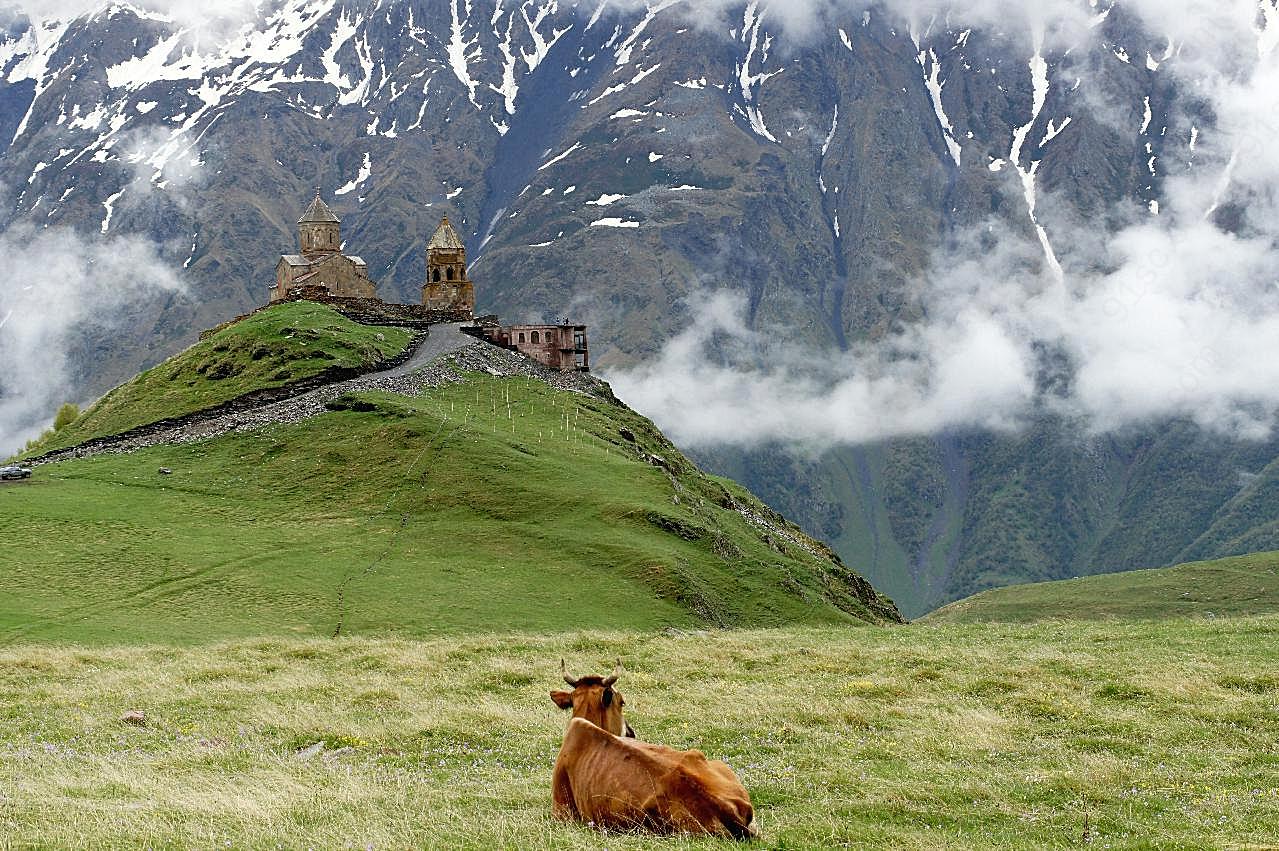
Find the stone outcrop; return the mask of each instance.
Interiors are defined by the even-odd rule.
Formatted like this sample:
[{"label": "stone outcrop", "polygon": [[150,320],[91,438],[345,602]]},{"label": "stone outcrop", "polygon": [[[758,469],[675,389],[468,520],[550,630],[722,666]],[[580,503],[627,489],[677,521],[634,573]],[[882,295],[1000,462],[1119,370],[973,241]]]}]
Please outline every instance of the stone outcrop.
[{"label": "stone outcrop", "polygon": [[[352,321],[365,325],[380,326],[395,326],[425,331],[432,325],[467,321],[471,318],[470,313],[464,310],[450,310],[432,309],[422,305],[409,305],[384,302],[378,299],[347,298],[333,295],[322,287],[303,286],[292,290],[284,301],[308,301],[325,304]],[[269,304],[200,333],[199,339],[204,340],[246,318],[274,306]]]}]

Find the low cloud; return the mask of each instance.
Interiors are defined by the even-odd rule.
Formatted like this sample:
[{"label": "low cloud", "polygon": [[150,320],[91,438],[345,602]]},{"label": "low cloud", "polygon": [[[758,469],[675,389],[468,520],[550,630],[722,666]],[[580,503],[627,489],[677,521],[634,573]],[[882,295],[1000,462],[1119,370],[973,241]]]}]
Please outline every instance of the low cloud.
[{"label": "low cloud", "polygon": [[1102,432],[1170,417],[1187,417],[1207,428],[1250,439],[1267,435],[1279,410],[1279,292],[1273,284],[1276,254],[1268,239],[1236,237],[1201,222],[1186,229],[1136,225],[1119,235],[1111,247],[1119,263],[1113,272],[1084,280],[1025,271],[1039,245],[990,230],[982,231],[983,251],[970,244],[937,256],[936,267],[947,271],[929,281],[922,304],[927,317],[880,341],[858,345],[846,352],[819,352],[788,342],[783,334],[746,326],[747,304],[743,295],[722,291],[696,294],[692,322],[650,363],[608,376],[620,397],[652,417],[678,441],[693,447],[782,443],[812,450],[957,429],[1014,430],[1046,412],[1077,421],[1084,430]]},{"label": "low cloud", "polygon": [[[1158,216],[1132,212],[1130,199],[1118,202],[1111,216],[1127,223],[1107,234],[1095,223],[1061,224],[1069,215],[1054,215],[1051,236],[1064,271],[1056,274],[1037,246],[992,222],[938,253],[918,289],[922,320],[882,340],[844,352],[811,350],[787,343],[780,329],[749,329],[741,299],[723,292],[699,295],[690,323],[650,364],[609,376],[619,393],[688,445],[754,445],[776,441],[815,449],[953,429],[1014,429],[1044,412],[1072,418],[1083,429],[1101,433],[1178,416],[1233,437],[1265,438],[1279,419],[1279,199],[1279,151],[1273,144],[1279,112],[1279,8],[1274,2],[1174,3],[1135,1],[1122,5],[1151,21],[1178,47],[1159,72],[1173,75],[1184,92],[1210,105],[1215,122],[1200,137],[1192,168],[1164,177]],[[966,16],[1030,8],[1029,4],[979,3],[964,7]],[[903,1],[892,5],[901,12],[928,12],[935,3]],[[1039,198],[1040,213],[1054,213],[1054,198]]]},{"label": "low cloud", "polygon": [[209,177],[202,167],[205,154],[200,140],[193,140],[185,133],[158,126],[143,126],[127,132],[119,146],[125,162],[132,170],[133,182],[139,188],[148,188],[142,184],[161,185],[169,192],[203,189]]},{"label": "low cloud", "polygon": [[[253,0],[222,0],[212,3],[195,0],[135,0],[130,5],[139,13],[155,17],[195,31],[215,34],[228,31],[251,21],[258,16],[260,3]],[[12,5],[33,20],[47,19],[66,20],[105,10],[117,4],[104,0],[20,0]]]},{"label": "low cloud", "polygon": [[[754,331],[745,326],[746,302],[740,295],[721,292],[709,295],[696,312],[694,323],[670,342],[657,360],[635,370],[608,375],[620,397],[654,418],[675,440],[692,447],[780,442],[819,449],[836,444],[857,444],[903,434],[927,434],[956,423],[998,429],[1015,427],[1034,390],[1032,364],[996,321],[973,309],[945,324],[916,326],[887,343],[814,360],[812,352],[778,341],[778,336]],[[745,367],[742,362],[767,359],[768,367]]]},{"label": "low cloud", "polygon": [[0,285],[0,458],[21,448],[22,444],[47,426],[59,404],[72,400],[67,352],[74,337],[90,327],[111,328],[128,307],[165,292],[181,291],[182,283],[149,241],[132,237],[92,239],[65,228],[38,229],[19,223],[0,235],[0,252],[10,273]]}]

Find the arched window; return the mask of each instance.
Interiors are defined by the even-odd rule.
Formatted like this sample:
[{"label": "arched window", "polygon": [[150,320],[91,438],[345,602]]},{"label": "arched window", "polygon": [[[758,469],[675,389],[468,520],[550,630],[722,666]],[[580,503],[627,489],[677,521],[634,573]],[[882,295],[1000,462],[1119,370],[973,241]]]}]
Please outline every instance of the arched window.
[{"label": "arched window", "polygon": [[532,331],[531,334],[531,340],[534,344],[540,342],[539,333],[538,331]]},{"label": "arched window", "polygon": [[438,282],[441,280],[440,271],[437,267],[437,269],[433,270],[432,278],[433,282]]},{"label": "arched window", "polygon": [[448,267],[446,271],[447,280],[452,281],[454,278],[454,271],[453,267]]},{"label": "arched window", "polygon": [[525,334],[523,332],[519,332],[518,337],[518,343],[522,343],[526,342],[525,338]]}]

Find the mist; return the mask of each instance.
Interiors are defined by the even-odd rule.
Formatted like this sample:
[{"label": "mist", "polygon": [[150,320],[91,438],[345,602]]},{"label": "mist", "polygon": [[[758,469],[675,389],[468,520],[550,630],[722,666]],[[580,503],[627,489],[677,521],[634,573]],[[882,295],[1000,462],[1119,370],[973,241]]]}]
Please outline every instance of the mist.
[{"label": "mist", "polygon": [[[137,0],[129,4],[138,14],[150,16],[184,28],[217,35],[249,22],[256,17],[262,3],[257,0],[221,0],[211,3],[194,0]],[[107,0],[21,0],[11,5],[33,20],[68,20],[101,10],[112,4]]]},{"label": "mist", "polygon": [[[1279,110],[1279,13],[1274,2],[1123,2],[1178,52],[1159,72],[1175,74],[1179,87],[1210,104],[1216,120],[1196,149],[1194,168],[1164,178],[1158,216],[1132,212],[1130,198],[1111,211],[1127,225],[1099,234],[1095,222],[1063,225],[1055,215],[1050,234],[1062,267],[1041,256],[1041,245],[991,221],[935,252],[929,274],[915,284],[923,320],[870,344],[819,352],[785,342],[784,329],[748,328],[744,300],[729,291],[696,292],[687,326],[651,362],[608,376],[620,396],[649,415],[683,445],[749,447],[775,442],[818,451],[835,446],[962,429],[1016,430],[1044,413],[1067,418],[1085,433],[1102,433],[1181,417],[1232,438],[1259,439],[1270,435],[1279,416],[1279,253],[1273,234],[1279,231]],[[1079,3],[977,3],[950,14],[949,27],[978,25],[1004,13],[1005,31],[1075,33]],[[801,29],[829,12],[826,3],[775,3]],[[922,0],[899,0],[893,8],[912,21],[944,12],[943,5]],[[1215,213],[1229,204],[1240,220],[1228,231],[1217,225]],[[1040,213],[1052,209],[1052,197],[1039,198]]]},{"label": "mist", "polygon": [[71,385],[67,353],[74,338],[88,328],[112,328],[131,304],[183,289],[181,281],[149,241],[135,237],[91,238],[66,228],[40,229],[18,223],[0,235],[0,251],[10,272],[0,284],[0,458],[13,453],[48,426],[59,404],[78,400]]}]

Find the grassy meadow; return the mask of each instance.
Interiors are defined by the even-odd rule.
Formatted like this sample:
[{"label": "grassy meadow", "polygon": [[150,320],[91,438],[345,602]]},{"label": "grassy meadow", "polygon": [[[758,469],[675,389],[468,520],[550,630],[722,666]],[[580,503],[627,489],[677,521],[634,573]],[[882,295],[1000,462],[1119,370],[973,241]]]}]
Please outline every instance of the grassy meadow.
[{"label": "grassy meadow", "polygon": [[212,407],[253,391],[278,387],[338,367],[357,368],[368,367],[402,352],[412,337],[404,328],[366,326],[353,322],[327,306],[308,302],[280,304],[228,327],[110,391],[70,424],[51,434],[27,452],[37,454],[76,445],[92,439],[121,433],[136,427]]},{"label": "grassy meadow", "polygon": [[[1279,819],[1279,616],[1229,620],[829,627],[675,633],[643,631],[476,635],[422,640],[257,638],[197,647],[106,648],[22,644],[0,652],[0,847],[676,849],[730,847],[729,842],[600,833],[550,819],[549,776],[567,718],[548,701],[562,655],[578,673],[602,671],[621,655],[629,719],[644,739],[703,750],[732,764],[752,794],[763,834],[759,848],[1273,848]],[[127,726],[118,720],[130,708],[147,712],[147,727]]]}]

